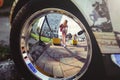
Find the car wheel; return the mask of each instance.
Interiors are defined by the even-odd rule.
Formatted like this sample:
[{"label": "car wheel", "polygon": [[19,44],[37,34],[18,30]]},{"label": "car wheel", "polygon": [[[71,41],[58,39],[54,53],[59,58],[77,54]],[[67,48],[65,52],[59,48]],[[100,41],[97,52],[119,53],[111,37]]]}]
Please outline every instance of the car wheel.
[{"label": "car wheel", "polygon": [[[89,80],[87,79],[94,80],[99,78],[103,78],[104,71],[101,55],[95,39],[93,34],[85,19],[81,13],[77,8],[71,1],[67,0],[53,0],[50,2],[46,0],[31,0],[31,1],[26,4],[26,5],[22,7],[13,21],[10,37],[10,42],[11,52],[13,56],[13,58],[18,68],[27,80],[79,80],[77,79],[85,80]],[[54,45],[53,39],[56,38],[56,43],[57,42],[59,42],[57,40],[61,40],[61,33],[59,29],[59,25],[65,20],[69,21],[68,22],[68,33],[71,33],[74,37],[70,39],[66,39],[66,45],[68,46],[63,46],[61,42],[59,45]],[[80,41],[77,40],[79,38],[84,38],[84,40]],[[75,40],[74,38],[75,33],[78,36]],[[101,69],[98,68],[101,67]]]}]

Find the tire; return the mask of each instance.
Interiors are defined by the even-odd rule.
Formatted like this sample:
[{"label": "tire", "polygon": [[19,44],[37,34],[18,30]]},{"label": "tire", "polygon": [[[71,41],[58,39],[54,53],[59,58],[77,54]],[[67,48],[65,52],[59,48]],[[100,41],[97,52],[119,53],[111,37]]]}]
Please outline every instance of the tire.
[{"label": "tire", "polygon": [[[85,19],[81,13],[77,8],[71,1],[67,0],[53,0],[50,2],[46,0],[31,0],[31,1],[26,4],[26,5],[22,7],[13,21],[12,27],[10,35],[10,42],[11,52],[13,56],[14,61],[16,65],[20,71],[20,73],[22,73],[27,80],[41,80],[39,79],[46,80],[71,80],[75,79],[86,80],[94,80],[99,79],[103,80],[104,76],[104,68],[102,58],[102,54],[100,54],[100,51],[96,41],[92,32],[88,24]],[[84,63],[84,64],[81,69],[80,72],[77,73],[73,76],[61,77],[59,74],[58,76],[52,75],[52,76],[45,72],[40,72],[42,70],[37,71],[38,69],[37,67],[36,69],[36,64],[33,63],[35,62],[31,62],[38,59],[35,57],[29,57],[29,53],[32,52],[32,48],[30,50],[29,46],[30,47],[27,41],[28,41],[28,36],[30,36],[29,31],[31,32],[31,28],[29,28],[37,17],[46,16],[43,14],[48,14],[53,12],[56,14],[61,14],[66,16],[74,20],[76,23],[77,25],[77,21],[83,31],[86,38],[87,44],[87,58]],[[47,46],[43,43],[39,43],[41,44],[36,43],[32,46],[34,48],[37,44],[39,47]],[[47,48],[45,47],[45,51],[47,51]],[[40,57],[43,54],[39,54]],[[28,31],[28,33],[24,33]],[[29,49],[29,50],[27,49],[28,47]],[[37,74],[38,71],[39,73]],[[28,27],[26,27],[27,25]],[[40,65],[42,65],[41,63]]]},{"label": "tire", "polygon": [[12,24],[13,21],[16,15],[23,5],[24,5],[30,0],[15,0],[12,5],[12,7],[10,13],[10,23]]}]

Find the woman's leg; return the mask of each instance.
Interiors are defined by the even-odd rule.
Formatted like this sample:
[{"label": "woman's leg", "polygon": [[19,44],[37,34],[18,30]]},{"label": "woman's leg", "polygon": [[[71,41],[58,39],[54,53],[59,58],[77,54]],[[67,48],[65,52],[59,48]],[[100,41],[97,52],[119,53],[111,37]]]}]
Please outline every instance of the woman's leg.
[{"label": "woman's leg", "polygon": [[63,34],[63,44],[66,45],[66,34]]}]

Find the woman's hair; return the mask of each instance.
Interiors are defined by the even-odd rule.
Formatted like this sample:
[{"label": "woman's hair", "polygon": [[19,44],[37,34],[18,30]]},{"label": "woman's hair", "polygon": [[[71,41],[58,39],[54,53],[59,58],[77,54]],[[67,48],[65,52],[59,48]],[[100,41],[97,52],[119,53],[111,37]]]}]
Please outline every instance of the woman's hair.
[{"label": "woman's hair", "polygon": [[69,21],[65,20],[66,23]]}]

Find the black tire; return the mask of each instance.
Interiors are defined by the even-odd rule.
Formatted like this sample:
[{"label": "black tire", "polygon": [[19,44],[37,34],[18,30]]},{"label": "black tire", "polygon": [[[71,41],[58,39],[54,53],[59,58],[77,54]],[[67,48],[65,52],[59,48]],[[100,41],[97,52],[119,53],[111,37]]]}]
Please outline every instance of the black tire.
[{"label": "black tire", "polygon": [[12,7],[10,13],[10,23],[12,24],[13,21],[16,15],[23,5],[24,5],[29,1],[31,0],[15,0],[12,5]]},{"label": "black tire", "polygon": [[88,68],[85,72],[85,73],[80,76],[80,80],[98,80],[98,79],[102,80],[106,77],[104,75],[105,71],[104,73],[104,68],[102,58],[102,54],[101,54],[98,46],[94,36],[88,24],[85,19],[81,13],[73,3],[69,0],[51,0],[51,2],[50,2],[47,0],[31,0],[31,1],[26,4],[26,5],[22,7],[15,18],[13,22],[11,31],[10,36],[10,42],[11,52],[16,65],[20,71],[24,76],[27,80],[37,80],[41,79],[39,78],[32,73],[28,68],[26,65],[21,52],[20,42],[21,34],[22,34],[21,32],[23,28],[23,26],[26,21],[31,15],[40,10],[47,8],[58,8],[66,11],[71,13],[77,17],[82,23],[85,27],[85,31],[87,32],[89,37],[90,37],[92,46],[91,45],[92,57],[90,60],[90,63]]}]

